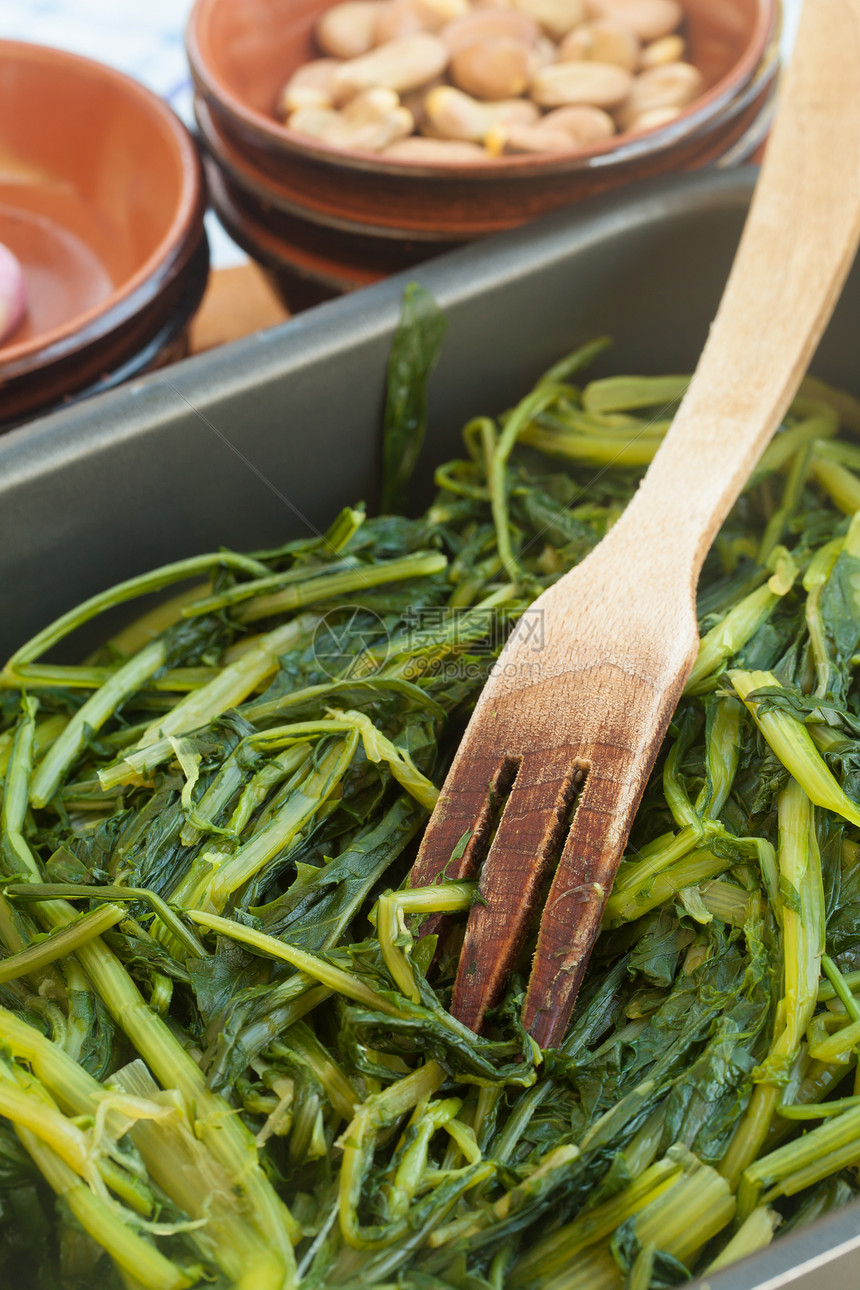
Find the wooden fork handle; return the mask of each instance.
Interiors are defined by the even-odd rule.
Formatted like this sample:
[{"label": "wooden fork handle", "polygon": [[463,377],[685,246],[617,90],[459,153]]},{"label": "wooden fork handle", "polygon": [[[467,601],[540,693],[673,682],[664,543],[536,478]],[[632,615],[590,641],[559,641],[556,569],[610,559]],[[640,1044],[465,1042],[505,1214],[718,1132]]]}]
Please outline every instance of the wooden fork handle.
[{"label": "wooden fork handle", "polygon": [[616,549],[621,541],[667,553],[674,570],[687,559],[693,587],[712,541],[791,402],[833,310],[860,239],[860,0],[806,0],[774,127],[743,235],[720,306],[691,384],[673,424],[629,508],[604,545]]}]

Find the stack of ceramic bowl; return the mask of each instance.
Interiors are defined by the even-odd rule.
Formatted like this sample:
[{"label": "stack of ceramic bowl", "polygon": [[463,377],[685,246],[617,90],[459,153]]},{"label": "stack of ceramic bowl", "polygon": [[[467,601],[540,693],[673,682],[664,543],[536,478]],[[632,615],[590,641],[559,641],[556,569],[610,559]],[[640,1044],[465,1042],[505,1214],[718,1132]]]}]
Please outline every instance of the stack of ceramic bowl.
[{"label": "stack of ceramic bowl", "polygon": [[187,47],[196,90],[196,116],[206,150],[211,199],[227,230],[250,254],[274,271],[292,308],[310,296],[352,289],[464,241],[519,224],[579,198],[664,172],[747,160],[765,135],[778,66],[778,0],[684,0],[686,57],[702,71],[706,91],[670,123],[566,153],[501,156],[491,161],[417,164],[385,159],[378,153],[349,151],[304,137],[279,122],[275,111],[286,80],[302,63],[320,55],[313,35],[315,22],[333,0],[197,0],[187,30]]},{"label": "stack of ceramic bowl", "polygon": [[0,239],[23,266],[28,308],[20,325],[0,345],[0,425],[7,426],[52,406],[110,386],[183,354],[189,325],[205,288],[210,258],[203,226],[205,193],[200,163],[191,137],[169,108],[141,85],[109,68],[52,48],[0,40]]}]

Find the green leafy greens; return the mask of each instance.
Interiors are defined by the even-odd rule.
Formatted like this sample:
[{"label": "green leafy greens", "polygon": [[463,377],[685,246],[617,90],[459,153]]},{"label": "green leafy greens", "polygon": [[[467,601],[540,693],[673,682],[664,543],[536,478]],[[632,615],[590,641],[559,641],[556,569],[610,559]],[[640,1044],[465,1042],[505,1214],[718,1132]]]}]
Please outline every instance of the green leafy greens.
[{"label": "green leafy greens", "polygon": [[[452,881],[422,892],[408,888],[408,865],[471,707],[511,626],[536,595],[584,557],[617,519],[669,424],[687,378],[619,377],[572,383],[608,342],[600,339],[560,361],[513,410],[466,426],[464,457],[437,470],[438,497],[419,519],[344,510],[325,535],[243,557],[224,552],[177,563],[93,597],[20,648],[0,674],[0,1275],[23,1290],[347,1287],[414,1290],[654,1290],[718,1268],[857,1195],[860,1160],[860,697],[860,448],[839,429],[860,430],[860,405],[809,380],[708,555],[700,589],[701,651],[638,816],[569,1031],[558,1051],[539,1052],[519,1023],[520,974],[479,1038],[448,1013],[459,936],[476,884]],[[423,439],[428,384],[445,328],[432,299],[411,288],[391,358],[385,445],[385,507],[398,509]],[[56,643],[107,608],[191,578],[205,579],[149,610],[79,666],[45,661]]]}]

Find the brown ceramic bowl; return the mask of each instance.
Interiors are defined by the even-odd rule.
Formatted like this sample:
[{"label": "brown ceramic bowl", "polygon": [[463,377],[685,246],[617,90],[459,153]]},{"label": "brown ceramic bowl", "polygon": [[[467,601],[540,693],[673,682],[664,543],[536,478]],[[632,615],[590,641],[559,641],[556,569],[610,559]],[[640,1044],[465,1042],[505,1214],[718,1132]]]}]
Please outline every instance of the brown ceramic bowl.
[{"label": "brown ceramic bowl", "polygon": [[0,402],[0,432],[13,429],[34,416],[34,394],[40,395],[36,414],[43,415],[91,397],[186,357],[190,347],[191,325],[204,294],[209,276],[209,245],[204,235],[192,256],[178,289],[171,293],[169,311],[154,331],[139,339],[139,348],[125,353],[115,362],[106,361],[84,388],[72,388],[70,381],[60,381],[47,388],[40,386],[38,372],[29,381],[14,382]]},{"label": "brown ceramic bowl", "polygon": [[68,406],[185,357],[188,353],[191,324],[200,304],[207,284],[209,269],[209,247],[204,235],[191,257],[187,269],[169,295],[169,309],[154,330],[148,329],[133,341],[129,339],[121,354],[112,361],[107,351],[99,351],[102,361],[90,376],[87,384],[81,388],[69,377],[75,375],[73,355],[63,366],[70,370],[57,372],[57,379],[46,385],[38,372],[3,390],[0,399],[0,432],[15,428],[31,417],[36,406],[39,415]]},{"label": "brown ceramic bowl", "polygon": [[172,312],[203,236],[205,194],[200,165],[192,139],[170,109],[142,86],[114,70],[63,51],[11,41],[0,41],[0,237],[23,262],[28,292],[28,312],[22,324],[0,349],[0,398],[7,413],[14,397],[26,403],[25,387],[40,386],[44,404],[75,388],[84,388],[129,359],[158,332]]},{"label": "brown ceramic bowl", "polygon": [[209,251],[207,238],[204,232],[192,250],[182,270],[167,282],[155,303],[130,319],[101,340],[81,351],[72,351],[43,366],[5,382],[0,368],[0,430],[61,405],[113,386],[148,368],[151,360],[167,353],[180,357],[178,350],[201,301],[208,277]]},{"label": "brown ceramic bowl", "polygon": [[685,0],[689,57],[704,73],[707,91],[671,124],[634,136],[620,136],[600,146],[563,154],[500,157],[488,163],[418,166],[383,159],[377,154],[333,148],[297,135],[274,119],[278,94],[294,68],[314,56],[313,23],[331,0],[197,0],[186,33],[192,77],[217,129],[259,174],[274,178],[294,213],[308,213],[332,226],[413,238],[461,240],[517,225],[545,211],[617,185],[696,163],[679,160],[679,150],[698,147],[708,134],[712,148],[725,147],[724,131],[733,129],[732,105],[775,67],[774,49],[779,0]]},{"label": "brown ceramic bowl", "polygon": [[[344,213],[343,175],[319,167],[316,184],[304,184],[304,171],[296,175],[291,169],[272,167],[265,153],[231,136],[229,124],[213,105],[199,95],[195,96],[195,113],[201,139],[213,160],[236,188],[258,203],[262,209],[297,217],[331,229],[395,242],[404,239],[430,243],[460,242],[498,228],[493,221],[498,217],[497,209],[477,206],[462,212],[457,227],[429,228],[427,220],[426,183],[434,185],[436,201],[446,192],[453,202],[463,181],[446,177],[405,187],[395,211],[363,188],[351,189],[349,214]],[[763,64],[757,74],[729,104],[721,116],[718,130],[702,128],[678,141],[671,152],[672,170],[699,168],[712,163],[741,146],[772,97],[779,61],[775,58]],[[567,201],[599,192],[599,176],[592,171],[560,176],[559,183]],[[621,183],[629,175],[626,166],[612,166],[611,183]],[[523,208],[531,216],[532,197],[531,192],[523,191]],[[372,199],[368,205],[361,200],[368,195]]]}]

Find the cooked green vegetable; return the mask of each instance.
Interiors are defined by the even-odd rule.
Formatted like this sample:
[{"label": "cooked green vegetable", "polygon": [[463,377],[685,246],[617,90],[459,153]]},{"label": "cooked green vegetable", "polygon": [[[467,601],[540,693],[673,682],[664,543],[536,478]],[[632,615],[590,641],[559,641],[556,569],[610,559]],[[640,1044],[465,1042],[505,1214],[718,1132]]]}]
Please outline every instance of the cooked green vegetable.
[{"label": "cooked green vegetable", "polygon": [[[466,426],[466,456],[437,470],[438,498],[420,519],[345,510],[326,535],[242,558],[226,552],[184,561],[96,596],[22,646],[0,675],[0,1278],[24,1290],[338,1287],[423,1290],[655,1290],[723,1266],[858,1193],[860,1123],[860,615],[860,449],[836,431],[860,428],[855,401],[808,381],[709,555],[700,586],[701,653],[641,807],[570,1029],[559,1051],[540,1053],[518,1023],[519,975],[479,1038],[448,1013],[459,931],[477,892],[470,881],[411,891],[408,865],[471,706],[512,624],[538,593],[586,555],[620,515],[687,385],[683,376],[572,380],[607,344],[599,340],[559,362],[513,411]],[[392,359],[386,431],[386,499],[398,503],[416,459],[443,325],[427,293],[411,291]],[[191,577],[207,580],[141,616],[80,667],[44,657],[73,629],[112,606]],[[441,935],[419,936],[428,913],[448,917]]]}]

